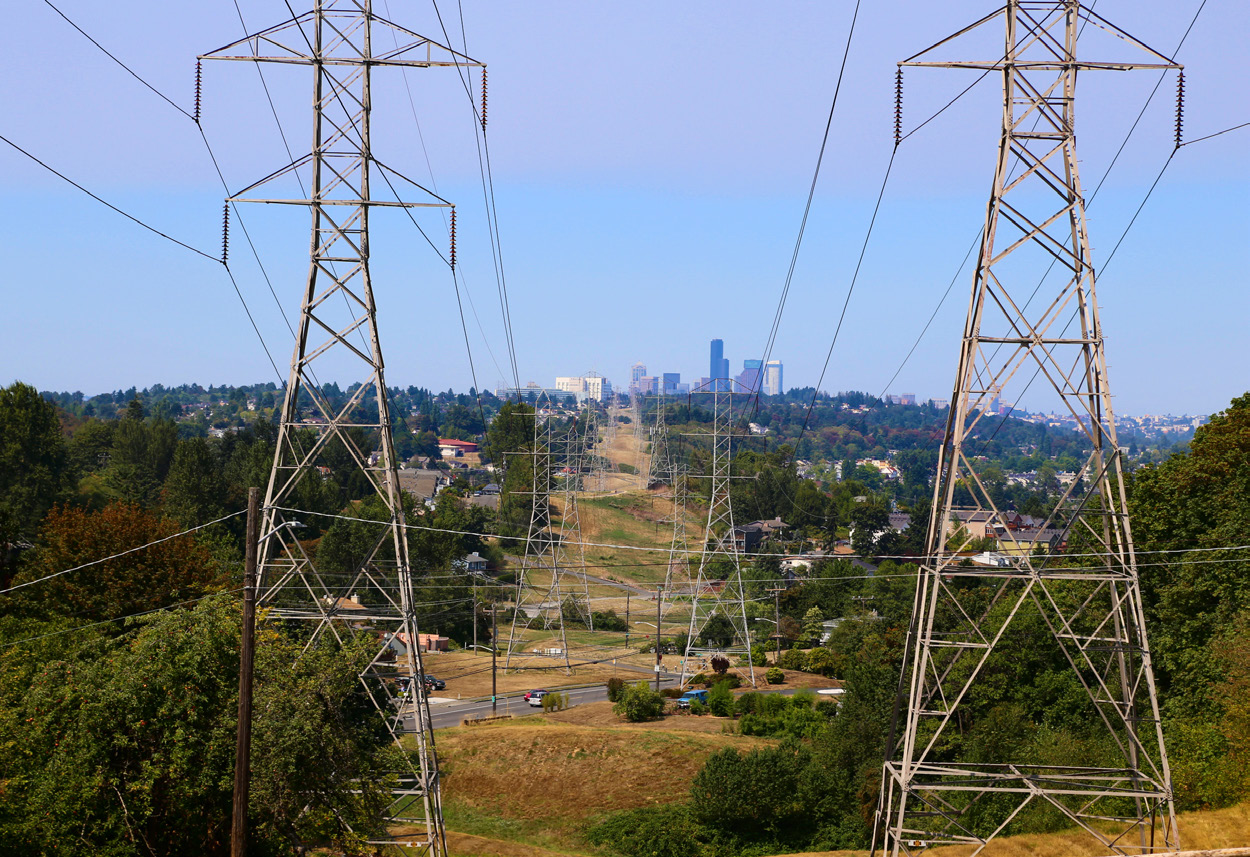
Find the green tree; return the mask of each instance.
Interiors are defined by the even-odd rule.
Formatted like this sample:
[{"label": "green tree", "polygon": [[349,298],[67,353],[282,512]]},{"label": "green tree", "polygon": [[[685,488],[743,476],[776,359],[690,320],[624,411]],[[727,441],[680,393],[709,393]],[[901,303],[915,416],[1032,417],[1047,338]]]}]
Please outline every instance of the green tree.
[{"label": "green tree", "polygon": [[59,506],[49,514],[39,532],[39,544],[13,581],[19,583],[51,578],[17,592],[19,605],[7,607],[36,615],[76,617],[85,621],[98,621],[164,607],[225,588],[229,577],[192,535],[170,538],[180,531],[179,525],[130,504],[114,503],[97,512]]},{"label": "green tree", "polygon": [[32,386],[18,382],[0,390],[0,586],[6,585],[11,574],[15,542],[31,539],[48,510],[59,500],[68,483],[68,457],[55,407],[43,399]]},{"label": "green tree", "polygon": [[648,683],[641,681],[636,684],[623,690],[618,701],[613,706],[614,713],[630,722],[639,722],[656,719],[663,714],[665,702],[663,697],[652,689]]},{"label": "green tree", "polygon": [[712,714],[719,717],[731,717],[734,709],[734,698],[729,681],[719,681],[712,685],[708,694],[707,705]]},{"label": "green tree", "polygon": [[818,607],[814,606],[807,610],[803,617],[802,630],[803,637],[805,640],[818,642],[824,633],[824,628],[823,624],[825,617],[822,610]]},{"label": "green tree", "polygon": [[163,507],[166,513],[185,528],[197,526],[224,516],[226,512],[227,485],[219,464],[207,440],[203,438],[192,438],[178,443],[163,489]]},{"label": "green tree", "polygon": [[[0,745],[12,749],[0,755],[4,800],[0,802],[0,853],[40,855],[224,855],[228,853],[237,704],[239,617],[237,601],[218,595],[189,610],[168,611],[132,624],[121,637],[98,637],[87,631],[59,637],[58,648],[0,645],[0,708],[17,715],[0,718]],[[340,649],[325,641],[309,648],[266,629],[258,644],[250,813],[255,853],[290,853],[291,842],[300,840],[345,853],[363,853],[365,837],[382,831],[389,794],[385,789],[386,771],[396,769],[395,752],[375,711],[361,692],[357,672],[372,654],[365,647]],[[0,639],[12,643],[12,626],[0,624]]]}]

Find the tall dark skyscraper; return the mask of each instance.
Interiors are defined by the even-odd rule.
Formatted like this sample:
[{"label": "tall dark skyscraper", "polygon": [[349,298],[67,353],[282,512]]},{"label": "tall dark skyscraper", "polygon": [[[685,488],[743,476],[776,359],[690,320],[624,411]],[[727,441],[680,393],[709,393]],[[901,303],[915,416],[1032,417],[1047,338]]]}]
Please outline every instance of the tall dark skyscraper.
[{"label": "tall dark skyscraper", "polygon": [[713,388],[719,389],[717,381],[725,376],[723,369],[724,360],[723,357],[723,341],[720,339],[712,339],[710,346],[710,362],[709,379],[711,379]]}]

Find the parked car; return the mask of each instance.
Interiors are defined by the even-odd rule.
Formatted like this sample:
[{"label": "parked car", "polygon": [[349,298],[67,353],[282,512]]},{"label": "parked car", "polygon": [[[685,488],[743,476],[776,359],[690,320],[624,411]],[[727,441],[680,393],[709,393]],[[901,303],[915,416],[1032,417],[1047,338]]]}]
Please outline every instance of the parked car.
[{"label": "parked car", "polygon": [[542,689],[537,689],[527,693],[524,698],[530,706],[537,707],[541,707],[542,703],[542,699],[549,691]]},{"label": "parked car", "polygon": [[706,705],[709,691],[704,688],[699,690],[687,690],[676,702],[678,708],[686,709],[691,706],[692,701],[697,700]]},{"label": "parked car", "polygon": [[438,678],[430,674],[426,674],[424,678],[427,690],[444,690],[446,686],[445,681]]}]

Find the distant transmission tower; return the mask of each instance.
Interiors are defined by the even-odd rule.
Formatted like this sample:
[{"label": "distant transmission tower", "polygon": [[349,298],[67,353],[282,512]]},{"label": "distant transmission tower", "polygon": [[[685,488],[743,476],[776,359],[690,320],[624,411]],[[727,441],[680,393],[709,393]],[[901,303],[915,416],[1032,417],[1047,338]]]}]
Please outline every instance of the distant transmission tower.
[{"label": "distant transmission tower", "polygon": [[[303,65],[313,67],[313,151],[232,197],[229,202],[265,202],[308,206],[312,218],[310,262],[272,468],[266,492],[258,599],[274,618],[309,621],[313,641],[326,635],[339,640],[361,634],[377,641],[373,656],[360,680],[397,746],[393,801],[378,830],[364,832],[373,846],[405,846],[411,854],[446,854],[437,767],[423,677],[412,580],[370,266],[369,220],[371,208],[448,205],[374,158],[370,140],[371,78],[373,68],[483,67],[480,63],[372,14],[370,0],[317,0],[313,10],[200,58]],[[374,543],[358,567],[344,578],[324,575],[288,526],[299,518],[301,486],[320,477],[317,469],[327,454],[353,462],[386,510]],[[340,408],[323,396],[316,369],[338,376],[344,371],[360,371],[364,381]],[[430,198],[425,203],[372,200],[369,185],[376,172],[391,186],[416,187]],[[247,196],[259,187],[285,179],[292,182],[300,171],[311,177],[310,191],[261,200]],[[374,51],[374,30],[393,36],[394,47]]]},{"label": "distant transmission tower", "polygon": [[[975,855],[1032,803],[1063,816],[1117,854],[1177,851],[1176,819],[1117,443],[1075,145],[1075,86],[1079,70],[1178,69],[1177,63],[1150,49],[1073,0],[1008,0],[1006,7],[899,65],[1001,71],[1004,91],[1001,141],[928,527],[926,563],[920,572],[898,705],[888,738],[874,842],[891,855],[916,854],[932,846],[963,844]],[[957,732],[965,729],[959,708],[974,697],[984,668],[1001,640],[1027,611],[1041,618],[1089,696],[1089,716],[1116,751],[1115,765],[1083,767],[1031,764],[1004,758],[986,764],[962,761]],[[982,444],[996,433],[990,399],[1002,396],[1019,403],[1034,382],[1079,424],[1092,451],[1040,527],[1028,534],[1011,526],[991,496]],[[984,62],[923,60],[932,50],[1004,15],[1006,34],[1003,58]],[[1077,31],[1087,25],[1121,50],[1144,51],[1159,62],[1077,61]],[[964,565],[959,553],[988,532],[998,532],[1004,567]],[[1055,268],[1060,281],[1043,290],[1046,274]]]},{"label": "distant transmission tower", "polygon": [[561,512],[560,540],[556,547],[555,567],[558,575],[565,577],[569,585],[562,587],[571,594],[581,593],[582,599],[578,605],[583,622],[589,630],[593,630],[593,614],[587,577],[585,546],[582,537],[578,500],[582,487],[583,474],[590,466],[594,452],[593,447],[597,434],[597,408],[588,405],[577,419],[572,421],[564,441],[566,450],[564,457],[563,506]]},{"label": "distant transmission tower", "polygon": [[[711,496],[704,545],[693,589],[688,641],[683,664],[682,685],[687,680],[694,659],[738,655],[745,658],[750,684],[755,685],[754,670],[751,660],[749,627],[745,607],[745,596],[730,493],[733,427],[733,395],[728,386],[714,379],[706,395],[711,397],[713,413],[711,480]],[[728,643],[720,643],[710,640],[703,646],[697,642],[717,617],[730,627]]]},{"label": "distant transmission tower", "polygon": [[648,488],[657,484],[668,482],[671,474],[672,464],[666,420],[666,408],[663,401],[657,403],[655,424],[651,430],[651,452],[646,483],[644,487]]},{"label": "distant transmission tower", "polygon": [[[553,658],[562,661],[565,671],[571,671],[566,634],[561,610],[563,599],[560,571],[557,562],[556,534],[552,532],[550,505],[556,456],[553,449],[551,422],[543,423],[536,407],[534,414],[533,437],[530,450],[517,454],[529,458],[532,471],[531,489],[532,509],[522,566],[517,576],[514,614],[505,661],[505,671],[514,667],[514,661],[531,660],[536,653],[540,658]],[[525,647],[534,642],[527,637],[527,632],[536,627],[554,636],[559,645],[535,652],[526,652]]]}]

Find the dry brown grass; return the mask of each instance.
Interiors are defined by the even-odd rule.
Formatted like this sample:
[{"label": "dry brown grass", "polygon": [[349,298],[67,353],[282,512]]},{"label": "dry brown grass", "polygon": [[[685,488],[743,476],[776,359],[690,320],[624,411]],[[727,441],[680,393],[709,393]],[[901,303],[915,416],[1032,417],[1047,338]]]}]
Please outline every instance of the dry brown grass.
[{"label": "dry brown grass", "polygon": [[[500,694],[541,687],[551,689],[570,686],[605,682],[615,674],[611,663],[576,666],[572,675],[566,675],[561,660],[558,667],[540,668],[557,663],[553,658],[522,658],[513,662],[525,668],[522,672],[505,674],[503,669],[505,660],[501,653],[498,663],[498,689]],[[434,696],[466,699],[491,695],[490,655],[481,653],[454,652],[424,656],[425,669],[446,682],[445,690],[433,692]],[[629,681],[637,674],[616,672]]]},{"label": "dry brown grass", "polygon": [[[578,821],[598,814],[681,800],[688,795],[690,783],[708,755],[726,746],[759,746],[753,739],[644,724],[603,727],[561,722],[556,715],[439,732],[438,744],[446,796],[459,805],[506,819],[559,822]],[[702,720],[707,718],[676,718],[683,720]]]},{"label": "dry brown grass", "polygon": [[[1182,847],[1187,850],[1233,848],[1250,845],[1250,802],[1229,808],[1182,814],[1178,822]],[[1075,830],[1062,833],[1021,835],[994,840],[981,854],[985,857],[1104,857],[1108,852],[1087,834]],[[868,851],[834,851],[830,852],[809,852],[788,857],[868,857]],[[944,847],[925,852],[933,857],[965,857],[972,849],[964,847]]]}]

